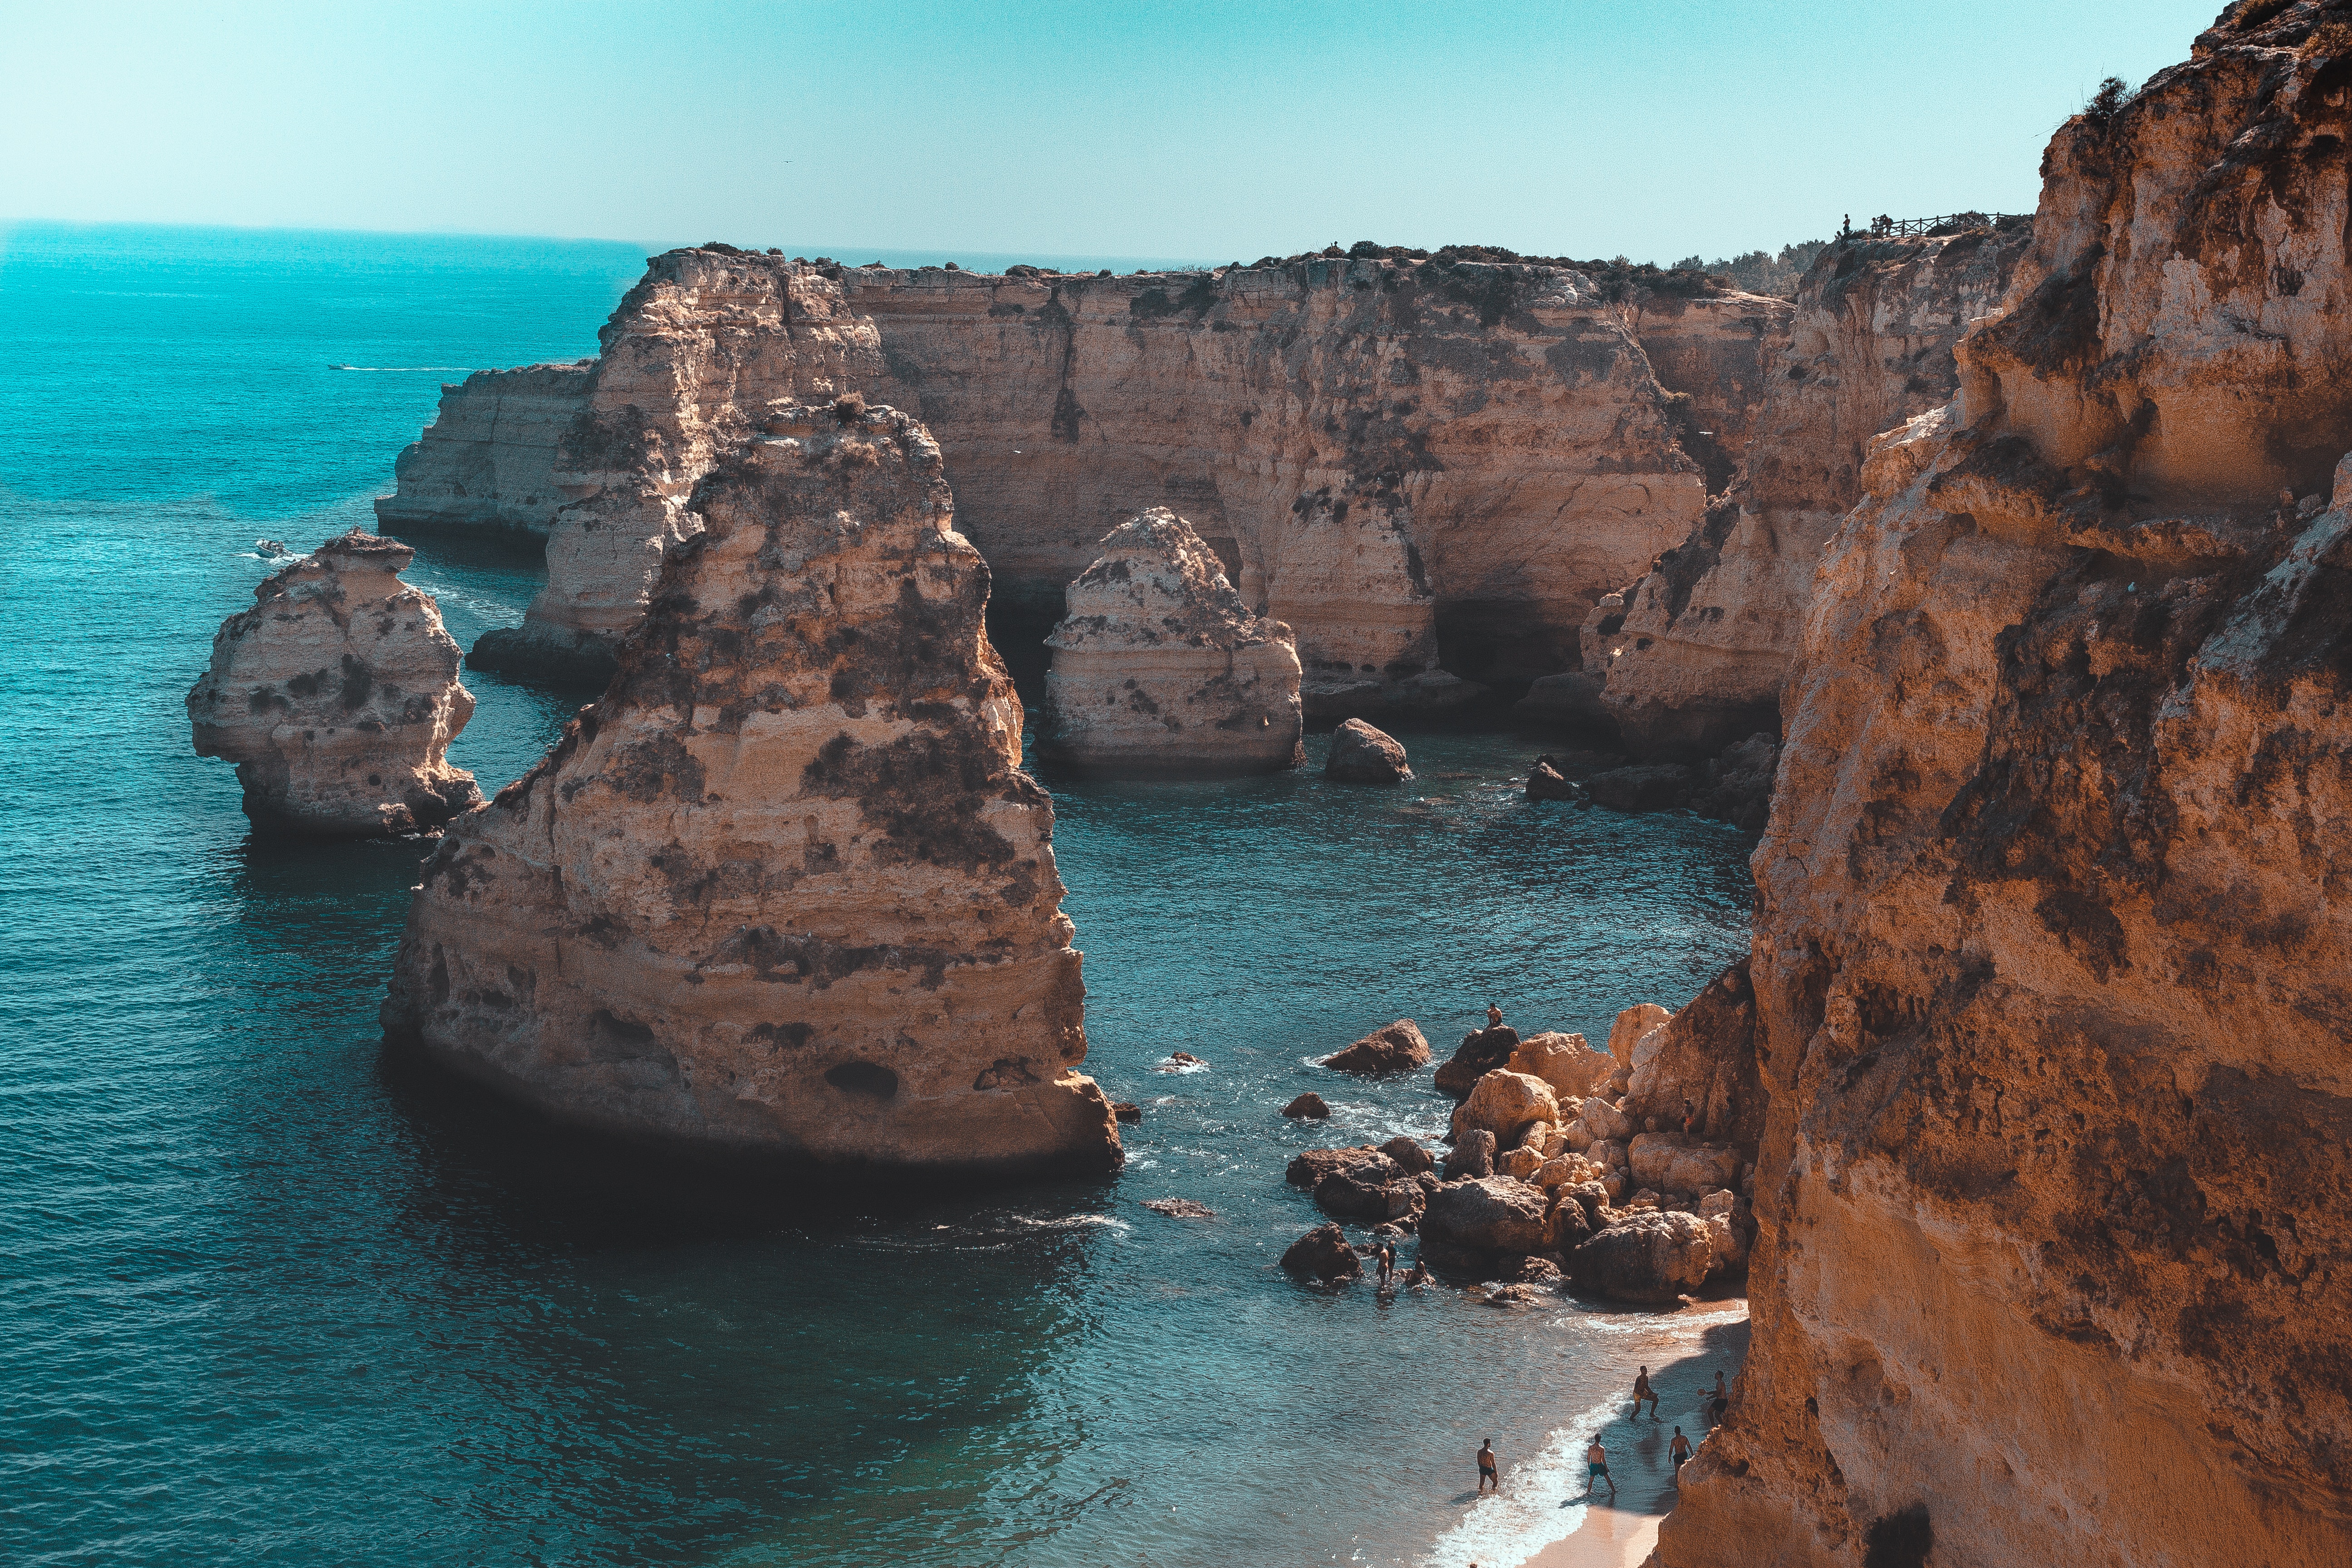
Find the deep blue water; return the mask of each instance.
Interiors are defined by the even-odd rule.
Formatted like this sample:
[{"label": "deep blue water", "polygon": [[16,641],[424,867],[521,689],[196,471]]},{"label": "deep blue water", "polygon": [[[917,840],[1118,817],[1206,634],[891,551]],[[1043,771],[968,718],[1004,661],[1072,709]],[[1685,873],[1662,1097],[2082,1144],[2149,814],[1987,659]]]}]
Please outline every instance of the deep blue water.
[{"label": "deep blue water", "polygon": [[[0,741],[16,793],[0,837],[0,1554],[9,1563],[411,1563],[956,1564],[1513,1562],[1581,1516],[1561,1504],[1570,1447],[1635,1360],[1671,1364],[1668,1412],[1739,1343],[1738,1313],[1612,1314],[1567,1302],[1507,1313],[1454,1292],[1322,1294],[1286,1282],[1273,1260],[1318,1215],[1280,1174],[1295,1148],[1442,1129],[1446,1104],[1420,1084],[1341,1081],[1310,1059],[1406,1014],[1445,1049],[1494,995],[1518,1026],[1604,1031],[1622,1005],[1683,1002],[1746,943],[1748,839],[1715,823],[1529,805],[1511,784],[1538,742],[1513,735],[1410,737],[1421,782],[1400,792],[1341,787],[1308,774],[1241,784],[1054,784],[1061,864],[1087,963],[1091,1072],[1148,1112],[1116,1183],[880,1198],[693,1185],[589,1155],[383,1057],[373,1018],[420,845],[289,846],[250,835],[229,768],[192,755],[181,703],[217,626],[269,569],[250,548],[264,534],[304,550],[356,521],[460,371],[592,353],[594,329],[641,267],[645,247],[512,240],[20,227],[0,249],[0,571],[16,647],[0,667]],[[480,708],[452,753],[492,791],[532,761],[579,698],[468,674]],[[540,569],[498,551],[430,546],[411,570],[462,640],[520,618]],[[1467,1454],[1490,1435],[1525,1486],[1471,1507]],[[1276,1110],[1310,1086],[1337,1108],[1329,1129],[1295,1127]],[[1161,1194],[1207,1202],[1215,1221],[1171,1221],[1139,1206]],[[1622,1462],[1659,1467],[1664,1439],[1644,1430]],[[1185,1076],[1153,1069],[1179,1047],[1212,1064]],[[334,372],[331,363],[447,369]]]}]

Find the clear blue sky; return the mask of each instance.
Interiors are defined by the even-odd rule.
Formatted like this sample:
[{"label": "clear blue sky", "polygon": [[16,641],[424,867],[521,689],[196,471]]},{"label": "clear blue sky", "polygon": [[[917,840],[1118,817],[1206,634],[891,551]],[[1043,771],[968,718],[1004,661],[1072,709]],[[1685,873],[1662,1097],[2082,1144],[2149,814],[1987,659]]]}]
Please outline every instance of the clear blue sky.
[{"label": "clear blue sky", "polygon": [[1672,260],[1827,235],[1842,215],[2032,208],[2046,136],[2109,73],[2137,81],[2181,58],[2221,0],[1863,0],[1796,4],[1638,0],[1436,4],[436,4],[126,5],[10,5],[0,51],[0,217],[526,234],[829,249],[1253,258],[1331,242],[1500,243],[1526,252]]}]

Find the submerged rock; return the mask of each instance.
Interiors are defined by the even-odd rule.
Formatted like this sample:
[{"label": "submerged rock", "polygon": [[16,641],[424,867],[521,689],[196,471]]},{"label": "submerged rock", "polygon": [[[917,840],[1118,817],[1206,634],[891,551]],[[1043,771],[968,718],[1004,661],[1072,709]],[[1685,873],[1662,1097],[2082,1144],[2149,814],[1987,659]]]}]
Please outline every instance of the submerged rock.
[{"label": "submerged rock", "polygon": [[472,774],[448,765],[446,750],[473,713],[474,700],[458,681],[459,654],[432,598],[398,580],[415,552],[404,544],[353,530],[278,571],[255,588],[256,606],[227,618],[215,638],[210,667],[185,698],[197,753],[234,762],[248,814],[257,821],[330,836],[378,836],[433,828],[481,803]]},{"label": "submerged rock", "polygon": [[1354,1042],[1351,1046],[1324,1059],[1322,1066],[1351,1073],[1376,1074],[1416,1069],[1429,1061],[1431,1054],[1428,1043],[1413,1020],[1407,1018],[1394,1022]]},{"label": "submerged rock", "polygon": [[1299,1095],[1283,1108],[1282,1115],[1290,1119],[1327,1119],[1330,1113],[1329,1107],[1318,1093],[1307,1091]]},{"label": "submerged rock", "polygon": [[1036,735],[1040,755],[1085,772],[1122,776],[1206,776],[1263,773],[1297,766],[1303,760],[1298,658],[1289,627],[1251,615],[1216,559],[1183,519],[1158,507],[1115,529],[1101,541],[1102,554],[1066,589],[1067,613],[1045,642],[1053,651]]},{"label": "submerged rock", "polygon": [[1142,1207],[1170,1217],[1207,1219],[1215,1217],[1214,1211],[1196,1201],[1178,1198],[1142,1200]]},{"label": "submerged rock", "polygon": [[996,1173],[1114,1169],[1121,1157],[1111,1106],[1075,1065],[1084,1058],[1083,985],[1051,846],[1052,800],[1019,767],[1021,707],[982,626],[990,577],[977,552],[954,531],[938,449],[917,422],[890,409],[800,407],[704,479],[693,499],[706,527],[667,562],[647,620],[624,644],[614,683],[537,766],[445,839],[415,896],[383,1016],[389,1035],[562,1121],[701,1151],[824,1163]]},{"label": "submerged rock", "polygon": [[1348,719],[1335,732],[1324,772],[1327,777],[1348,782],[1376,784],[1392,784],[1410,781],[1412,776],[1404,747],[1387,734],[1359,719]]}]

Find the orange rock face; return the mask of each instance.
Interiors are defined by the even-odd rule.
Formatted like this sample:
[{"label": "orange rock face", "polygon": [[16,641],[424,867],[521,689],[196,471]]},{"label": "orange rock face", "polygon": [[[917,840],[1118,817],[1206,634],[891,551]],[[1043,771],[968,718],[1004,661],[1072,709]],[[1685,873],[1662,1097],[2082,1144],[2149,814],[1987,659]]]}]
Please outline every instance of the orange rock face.
[{"label": "orange rock face", "polygon": [[1790,673],[1821,552],[1859,495],[1861,461],[1873,437],[1951,398],[1958,384],[1953,344],[1972,321],[1995,310],[2030,237],[2025,224],[1914,239],[1856,240],[1825,250],[1799,288],[1791,331],[1763,356],[1763,405],[1746,447],[1739,483],[1639,582],[1600,601],[1582,629],[1582,668],[1603,680],[1589,710],[1612,721],[1631,747],[1643,755],[1697,756],[1779,726],[1780,689]]},{"label": "orange rock face", "polygon": [[623,646],[614,683],[536,769],[452,828],[417,890],[384,1016],[388,1034],[562,1121],[698,1151],[821,1163],[999,1172],[1114,1168],[1121,1157],[1110,1105],[1076,1067],[1086,1054],[1080,969],[1051,848],[1052,801],[1019,767],[1021,708],[982,626],[989,574],[977,552],[954,531],[938,449],[916,421],[896,412],[794,408],[700,481],[691,503],[707,526],[668,558],[648,617]]},{"label": "orange rock face", "polygon": [[2352,5],[2242,5],[2126,106],[2068,122],[2051,144],[2035,238],[2001,316],[1961,342],[1962,402],[1887,437],[1867,464],[1867,497],[1837,535],[1808,619],[1780,799],[1759,853],[1754,976],[1769,1108],[1757,1190],[1762,1238],[1750,1277],[1756,1337],[1727,1429],[1706,1442],[1659,1538],[1665,1567],[1904,1561],[1969,1563],[2190,1565],[2352,1562],[2352,299],[2347,299],[2345,139],[2352,133]]}]

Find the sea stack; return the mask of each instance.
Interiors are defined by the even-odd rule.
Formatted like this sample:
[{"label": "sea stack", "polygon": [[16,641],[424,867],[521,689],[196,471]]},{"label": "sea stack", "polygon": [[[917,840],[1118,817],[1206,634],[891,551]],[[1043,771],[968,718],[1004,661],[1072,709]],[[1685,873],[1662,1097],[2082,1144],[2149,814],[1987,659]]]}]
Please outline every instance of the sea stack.
[{"label": "sea stack", "polygon": [[642,626],[621,645],[614,680],[539,765],[453,832],[424,870],[383,1015],[388,1036],[566,1122],[691,1152],[807,1164],[981,1173],[1108,1172],[1121,1161],[1111,1105],[1075,1067],[1084,1057],[1083,984],[1051,847],[1051,797],[1018,768],[1022,708],[982,626],[989,569],[954,527],[938,447],[912,417],[845,398],[833,407],[789,407],[696,485],[691,503],[705,527],[669,552]]},{"label": "sea stack", "polygon": [[196,752],[233,762],[254,821],[331,837],[383,836],[433,828],[481,802],[472,774],[446,763],[446,750],[473,713],[474,700],[458,681],[460,651],[445,628],[433,598],[399,581],[415,552],[404,544],[353,530],[279,570],[255,587],[255,606],[227,618],[215,636],[210,667],[185,698]]},{"label": "sea stack", "polygon": [[1046,641],[1053,653],[1038,742],[1041,754],[1075,769],[1117,776],[1223,775],[1264,773],[1295,767],[1303,761],[1299,659],[1289,626],[1251,615],[1215,556],[1183,519],[1165,508],[1154,507],[1104,537],[1099,556],[1066,590],[1067,613]]}]

